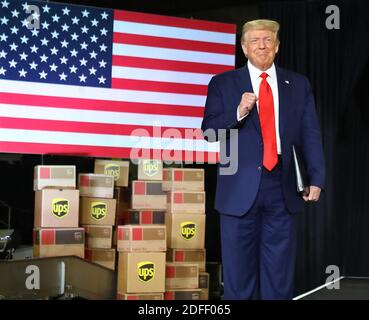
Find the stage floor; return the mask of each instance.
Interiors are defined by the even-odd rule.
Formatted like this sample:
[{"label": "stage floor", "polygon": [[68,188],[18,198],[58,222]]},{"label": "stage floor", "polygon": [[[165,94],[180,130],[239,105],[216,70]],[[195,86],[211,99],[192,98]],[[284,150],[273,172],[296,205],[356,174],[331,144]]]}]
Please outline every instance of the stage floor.
[{"label": "stage floor", "polygon": [[328,289],[327,286],[328,284],[294,298],[294,300],[369,300],[369,278],[353,277],[343,277],[334,283],[339,285],[339,288],[335,289]]}]

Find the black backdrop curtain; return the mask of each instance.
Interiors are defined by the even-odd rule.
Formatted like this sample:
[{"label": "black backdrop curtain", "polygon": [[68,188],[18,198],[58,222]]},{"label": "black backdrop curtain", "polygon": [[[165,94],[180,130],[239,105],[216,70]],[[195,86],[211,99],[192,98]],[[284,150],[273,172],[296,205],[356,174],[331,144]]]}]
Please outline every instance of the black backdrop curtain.
[{"label": "black backdrop curtain", "polygon": [[[326,189],[319,203],[307,206],[304,214],[299,215],[298,234],[298,249],[296,275],[296,295],[325,283],[327,276],[326,267],[330,265],[338,265],[342,276],[369,276],[369,107],[369,18],[369,4],[365,1],[333,1],[273,2],[260,4],[260,17],[274,19],[281,23],[280,38],[281,42],[277,60],[278,65],[304,74],[310,79],[315,95],[318,113],[321,125],[327,169],[327,182]],[[327,6],[334,4],[340,9],[340,30],[327,30],[325,22],[329,14],[325,13]]]}]

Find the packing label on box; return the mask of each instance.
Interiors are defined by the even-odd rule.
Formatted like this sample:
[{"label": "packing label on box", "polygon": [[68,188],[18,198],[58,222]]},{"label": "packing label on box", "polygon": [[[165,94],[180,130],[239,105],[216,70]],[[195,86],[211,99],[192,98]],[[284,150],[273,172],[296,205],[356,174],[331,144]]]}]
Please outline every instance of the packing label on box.
[{"label": "packing label on box", "polygon": [[184,168],[167,168],[163,170],[163,190],[168,191],[204,191],[204,169]]},{"label": "packing label on box", "polygon": [[140,252],[144,251],[151,252],[162,251],[166,251],[166,228],[164,225],[160,226],[150,225],[144,225],[139,227],[130,225],[126,225],[122,226],[118,226],[118,251],[123,251]]},{"label": "packing label on box", "polygon": [[151,209],[166,210],[167,206],[166,199],[166,193],[162,189],[162,183],[157,181],[132,181],[132,190],[131,209]]},{"label": "packing label on box", "polygon": [[157,224],[165,224],[165,212],[167,211],[159,210],[138,210],[130,209],[124,212],[124,224],[146,225]]},{"label": "packing label on box", "polygon": [[34,167],[34,191],[39,190],[46,188],[68,188],[75,189],[76,185],[76,166],[44,165],[39,165]]},{"label": "packing label on box", "polygon": [[168,192],[167,197],[168,212],[173,213],[192,213],[205,214],[205,192],[200,192],[178,191],[173,192]]},{"label": "packing label on box", "polygon": [[78,184],[81,196],[92,197],[113,198],[114,188],[114,179],[112,176],[101,174],[79,174],[79,184]]}]

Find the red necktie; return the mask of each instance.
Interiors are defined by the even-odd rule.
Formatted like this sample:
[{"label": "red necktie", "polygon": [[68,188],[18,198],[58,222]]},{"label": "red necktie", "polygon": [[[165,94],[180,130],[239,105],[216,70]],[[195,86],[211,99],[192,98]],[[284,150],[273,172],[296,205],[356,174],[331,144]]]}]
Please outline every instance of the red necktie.
[{"label": "red necktie", "polygon": [[264,72],[259,76],[262,78],[259,89],[259,116],[262,134],[264,148],[263,161],[263,166],[270,171],[274,168],[278,161],[277,153],[275,121],[273,97],[271,88],[266,79],[268,76],[268,74]]}]

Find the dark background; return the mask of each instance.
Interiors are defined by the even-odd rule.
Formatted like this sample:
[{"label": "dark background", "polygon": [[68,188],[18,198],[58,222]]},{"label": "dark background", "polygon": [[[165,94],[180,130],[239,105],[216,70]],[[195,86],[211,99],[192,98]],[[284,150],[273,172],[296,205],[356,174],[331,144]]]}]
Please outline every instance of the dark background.
[{"label": "dark background", "polygon": [[[240,67],[246,62],[239,45],[242,24],[247,20],[259,18],[273,18],[281,23],[280,37],[281,43],[276,63],[280,66],[305,74],[310,80],[315,94],[317,109],[321,125],[327,170],[327,185],[319,203],[306,205],[305,212],[298,217],[298,249],[296,275],[296,295],[312,289],[324,283],[327,277],[326,268],[330,265],[340,266],[341,275],[352,276],[369,276],[369,108],[368,87],[369,81],[369,5],[365,0],[347,1],[275,1],[271,2],[251,1],[211,1],[129,0],[81,1],[74,0],[67,3],[87,5],[224,22],[237,24],[237,40],[236,67]],[[0,205],[0,219],[6,219],[7,205],[12,207],[13,216],[12,227],[21,230],[24,244],[31,244],[34,199],[33,186],[33,167],[38,164],[76,164],[78,172],[93,172],[93,158],[8,154],[0,154],[0,170],[1,174],[0,199],[5,206]],[[214,203],[216,176],[216,165],[205,165],[206,174],[207,210],[206,248],[208,261],[220,261],[219,222],[217,213],[213,209]],[[328,5],[337,5],[340,10],[340,30],[328,30],[324,24],[328,15],[324,12]]]}]

